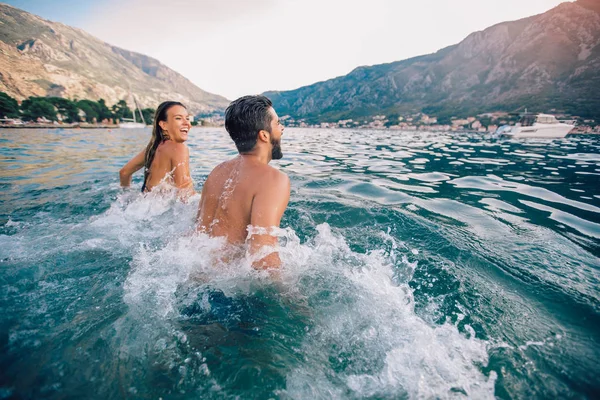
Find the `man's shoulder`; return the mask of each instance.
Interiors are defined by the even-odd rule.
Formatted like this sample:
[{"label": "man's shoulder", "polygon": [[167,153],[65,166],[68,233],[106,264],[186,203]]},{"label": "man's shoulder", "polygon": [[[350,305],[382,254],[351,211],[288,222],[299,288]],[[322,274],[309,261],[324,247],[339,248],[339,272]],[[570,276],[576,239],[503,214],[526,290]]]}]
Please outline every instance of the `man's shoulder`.
[{"label": "man's shoulder", "polygon": [[229,174],[229,172],[232,168],[232,164],[233,160],[230,160],[222,162],[213,168],[207,177],[207,182],[212,181],[215,179],[217,179],[223,175]]},{"label": "man's shoulder", "polygon": [[277,183],[285,184],[289,183],[289,177],[283,172],[271,166],[267,165],[266,168],[268,172],[265,175],[268,179]]},{"label": "man's shoulder", "polygon": [[273,167],[267,165],[265,170],[262,176],[263,181],[261,186],[264,187],[266,186],[269,187],[277,192],[289,194],[290,190],[290,180],[287,174]]},{"label": "man's shoulder", "polygon": [[236,165],[232,162],[235,160],[231,159],[233,160],[228,160],[220,163],[212,169],[212,170],[209,175],[217,174],[222,173],[222,172],[231,170]]}]

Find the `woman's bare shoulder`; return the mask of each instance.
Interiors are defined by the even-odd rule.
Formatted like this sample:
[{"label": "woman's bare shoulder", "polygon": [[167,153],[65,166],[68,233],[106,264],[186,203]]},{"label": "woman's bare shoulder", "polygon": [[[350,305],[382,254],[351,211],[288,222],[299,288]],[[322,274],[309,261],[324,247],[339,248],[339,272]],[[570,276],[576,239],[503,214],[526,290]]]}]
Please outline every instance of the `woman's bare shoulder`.
[{"label": "woman's bare shoulder", "polygon": [[186,150],[187,152],[187,147],[186,143],[182,142],[176,142],[171,140],[167,140],[160,145],[159,148],[161,147],[166,150],[179,151]]},{"label": "woman's bare shoulder", "polygon": [[160,151],[162,155],[174,158],[179,158],[183,156],[189,156],[189,149],[185,143],[178,143],[170,140],[166,141],[159,146],[157,150],[157,154]]}]

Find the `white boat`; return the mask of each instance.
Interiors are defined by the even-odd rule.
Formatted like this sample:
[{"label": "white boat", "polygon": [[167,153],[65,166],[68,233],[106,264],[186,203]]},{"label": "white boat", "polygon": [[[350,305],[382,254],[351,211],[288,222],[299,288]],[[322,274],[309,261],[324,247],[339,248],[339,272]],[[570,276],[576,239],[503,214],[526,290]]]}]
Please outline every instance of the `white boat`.
[{"label": "white boat", "polygon": [[[119,128],[124,128],[128,129],[137,128],[145,128],[146,124],[140,107],[139,107],[137,102],[134,96],[132,95],[133,100],[135,108],[132,113],[134,118],[123,118],[119,124]],[[141,118],[142,122],[136,122],[136,111]]]},{"label": "white boat", "polygon": [[506,125],[499,127],[495,134],[515,138],[563,138],[574,128],[574,124],[566,123],[558,121],[555,116],[547,114],[524,114],[521,119],[520,122],[513,126]]},{"label": "white boat", "polygon": [[130,119],[124,119],[126,118],[122,119],[126,122],[120,122],[119,124],[119,128],[124,128],[128,129],[135,128],[145,128],[146,126],[146,124],[133,121],[130,121]]}]

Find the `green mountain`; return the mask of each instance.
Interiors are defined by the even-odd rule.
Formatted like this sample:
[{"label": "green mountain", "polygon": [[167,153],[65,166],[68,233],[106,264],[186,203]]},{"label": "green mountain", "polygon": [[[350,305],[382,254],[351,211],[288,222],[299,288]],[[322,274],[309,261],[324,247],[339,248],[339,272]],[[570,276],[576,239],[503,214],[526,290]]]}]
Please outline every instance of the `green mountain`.
[{"label": "green mountain", "polygon": [[526,107],[529,111],[566,112],[576,115],[600,119],[600,0],[579,0],[573,3],[563,3],[545,13],[516,21],[501,23],[470,35],[458,44],[442,49],[435,53],[387,64],[358,67],[347,75],[289,91],[273,91],[264,93],[272,99],[280,115],[286,114],[312,122],[332,122],[343,119],[379,114],[393,115],[419,111],[445,118],[495,110],[512,111],[521,110]]},{"label": "green mountain", "polygon": [[176,72],[150,57],[113,46],[102,41],[79,29],[46,20],[11,6],[0,3],[0,90],[19,100],[32,96],[55,96],[59,97],[97,100],[103,97],[109,105],[124,99],[133,105],[129,95],[130,89],[143,107],[155,108],[162,100],[180,100],[194,113],[222,110],[230,103],[224,97],[204,91]]}]

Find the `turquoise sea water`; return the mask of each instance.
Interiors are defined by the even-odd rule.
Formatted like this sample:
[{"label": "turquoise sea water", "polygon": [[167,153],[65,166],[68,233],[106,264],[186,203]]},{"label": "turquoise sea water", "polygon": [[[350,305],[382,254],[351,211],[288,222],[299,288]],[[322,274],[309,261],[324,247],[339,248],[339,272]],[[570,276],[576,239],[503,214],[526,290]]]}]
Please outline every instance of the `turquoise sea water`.
[{"label": "turquoise sea water", "polygon": [[[503,398],[600,398],[600,136],[575,136],[560,140],[497,141],[477,135],[378,131],[287,129],[283,137],[284,160],[272,163],[292,178],[291,201],[282,221],[281,256],[284,264],[280,280],[275,283],[243,263],[213,268],[210,255],[221,243],[193,232],[198,196],[185,205],[169,195],[163,198],[139,195],[141,174],[134,179],[135,190],[123,192],[118,185],[118,169],[147,143],[150,130],[0,130],[0,398],[275,398],[290,399]],[[212,167],[236,154],[224,129],[195,129],[190,134],[191,169],[198,191]]]}]

